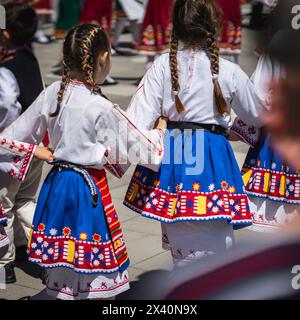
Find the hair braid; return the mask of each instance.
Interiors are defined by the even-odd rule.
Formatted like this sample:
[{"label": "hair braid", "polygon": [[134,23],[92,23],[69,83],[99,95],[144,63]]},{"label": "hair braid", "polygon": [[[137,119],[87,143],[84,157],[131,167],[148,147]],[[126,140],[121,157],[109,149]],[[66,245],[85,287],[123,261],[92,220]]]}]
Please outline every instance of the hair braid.
[{"label": "hair braid", "polygon": [[179,83],[178,64],[177,58],[178,46],[178,41],[174,35],[173,34],[172,38],[170,50],[170,68],[171,72],[172,90],[173,94],[175,97],[175,103],[178,113],[181,113],[185,111],[185,108],[181,101],[179,97],[179,93],[180,87]]},{"label": "hair braid", "polygon": [[220,115],[228,114],[228,106],[224,98],[220,84],[218,80],[219,72],[219,48],[218,43],[215,36],[212,33],[208,33],[207,42],[207,46],[209,50],[210,53],[211,69],[213,79],[215,100],[217,109]]},{"label": "hair braid", "polygon": [[70,79],[69,76],[70,68],[65,59],[63,62],[63,64],[64,68],[63,73],[60,89],[57,94],[57,107],[55,112],[54,113],[50,113],[50,117],[56,117],[59,113],[61,108],[61,104],[63,100],[63,96],[66,88],[68,84]]},{"label": "hair braid", "polygon": [[100,29],[96,28],[93,28],[89,33],[89,35],[83,39],[82,44],[82,70],[84,74],[84,79],[86,84],[93,90],[94,86],[95,86],[94,75],[94,63],[95,63],[93,55],[91,54],[93,43],[93,41],[97,33]]},{"label": "hair braid", "polygon": [[97,60],[100,54],[106,52],[110,52],[110,44],[106,32],[97,25],[89,24],[81,24],[71,29],[68,33],[65,39],[63,49],[64,63],[64,69],[60,89],[57,95],[57,110],[49,116],[55,117],[59,114],[64,92],[71,79],[76,78],[82,80],[89,90],[94,94],[98,94],[107,99],[102,93],[100,85],[95,83],[94,74],[97,67]]}]

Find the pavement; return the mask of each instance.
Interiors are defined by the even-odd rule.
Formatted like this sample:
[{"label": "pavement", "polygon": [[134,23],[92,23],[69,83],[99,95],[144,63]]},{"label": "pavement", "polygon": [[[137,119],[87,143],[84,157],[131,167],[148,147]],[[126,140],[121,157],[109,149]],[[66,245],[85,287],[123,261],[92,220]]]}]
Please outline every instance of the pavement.
[{"label": "pavement", "polygon": [[[130,279],[135,280],[144,272],[160,269],[164,269],[168,270],[172,268],[172,259],[169,251],[163,251],[161,244],[161,230],[160,223],[142,217],[123,206],[122,202],[134,168],[132,168],[121,181],[109,175],[109,183],[116,208],[119,215],[127,244],[129,254],[131,261],[131,265],[129,269]],[[117,86],[105,87],[103,91],[111,100],[126,109],[136,89],[134,82],[145,73],[146,58],[142,56],[125,57],[121,56],[113,57],[112,76],[121,79]],[[41,272],[40,268],[28,263],[22,263],[17,265],[16,269],[17,281],[15,284],[7,285],[5,290],[0,290],[0,299],[14,300],[24,296],[29,296],[37,294],[44,289],[41,279]],[[40,62],[42,72],[46,86],[59,79],[50,74],[52,66],[59,61],[61,54],[62,42],[56,42],[49,45],[35,45],[35,51]],[[250,75],[254,71],[257,61],[253,53],[256,45],[254,32],[248,30],[244,30],[243,47],[243,52],[240,58],[240,64],[245,71]],[[234,143],[233,147],[240,166],[243,163],[248,147],[241,143]],[[253,236],[249,231],[236,231],[237,242],[246,241]],[[129,40],[126,34],[122,40],[125,41]],[[44,177],[49,169],[45,167]],[[130,77],[133,80],[123,80]]]}]

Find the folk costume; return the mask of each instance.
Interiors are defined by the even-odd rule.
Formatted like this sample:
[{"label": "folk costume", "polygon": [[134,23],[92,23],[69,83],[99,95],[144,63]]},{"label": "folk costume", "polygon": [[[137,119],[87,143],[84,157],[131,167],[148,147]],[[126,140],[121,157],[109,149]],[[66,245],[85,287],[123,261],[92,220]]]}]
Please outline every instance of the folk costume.
[{"label": "folk costume", "polygon": [[[208,53],[200,49],[187,49],[181,47],[177,56],[180,78],[180,98],[187,111],[178,114],[171,86],[171,77],[168,52],[157,59],[142,81],[128,111],[133,120],[138,120],[143,129],[151,128],[158,115],[162,114],[169,119],[169,129],[166,135],[165,154],[161,167],[157,173],[141,166],[137,167],[131,181],[124,201],[125,205],[145,217],[162,222],[164,231],[163,238],[165,242],[169,241],[175,262],[188,260],[222,251],[233,242],[232,229],[252,224],[252,220],[247,197],[245,193],[241,175],[231,147],[227,139],[227,130],[232,124],[231,117],[218,115],[214,102],[212,77]],[[257,96],[253,85],[245,73],[236,65],[221,58],[219,79],[227,104],[243,119],[260,125],[259,116],[263,104]]]},{"label": "folk costume", "polygon": [[[253,226],[250,228],[255,231],[267,232],[277,230],[282,226],[290,223],[298,216],[300,200],[300,174],[296,169],[289,166],[281,157],[271,145],[270,140],[270,136],[253,126],[248,126],[238,118],[231,130],[237,134],[246,142],[251,145],[242,170],[247,193],[250,200],[250,205],[253,217]],[[262,56],[259,61],[257,68],[252,78],[255,85],[261,97],[268,104],[269,97],[271,93],[269,87],[271,79],[279,79],[284,76],[284,70],[267,56]]]},{"label": "folk costume", "polygon": [[139,48],[140,52],[145,54],[155,55],[164,51],[168,49],[171,40],[172,26],[171,16],[173,3],[173,0],[148,0],[146,8],[146,12],[142,26],[141,35],[141,40]]},{"label": "folk costume", "polygon": [[[36,58],[30,49],[25,46],[12,50],[3,50],[1,55],[0,72],[0,133],[14,122],[19,117],[23,114],[40,93],[43,89],[43,83],[38,62]],[[3,195],[1,201],[8,218],[7,225],[5,229],[10,241],[9,249],[7,253],[0,261],[0,267],[14,261],[15,259],[15,248],[14,241],[15,237],[14,230],[14,225],[17,219],[25,233],[28,239],[35,209],[36,199],[36,195],[39,185],[42,173],[42,162],[34,159],[29,171],[25,180],[21,182],[14,179],[10,176],[3,172],[0,172],[0,193]]]},{"label": "folk costume", "polygon": [[224,18],[223,29],[220,41],[220,50],[221,54],[230,56],[236,58],[235,61],[241,52],[242,38],[241,15],[241,7],[240,0],[216,0],[217,4],[222,8],[224,14]]},{"label": "folk costume", "polygon": [[77,25],[79,21],[80,11],[80,1],[78,0],[71,0],[73,1],[65,0],[59,0],[58,7],[58,18],[57,16],[55,35],[58,39],[64,39],[68,31],[73,27]]},{"label": "folk costume", "polygon": [[[28,110],[5,132],[5,136],[13,137],[33,143],[39,143],[48,128],[51,149],[54,149],[55,166],[46,178],[39,197],[28,246],[29,260],[47,269],[47,289],[49,294],[61,299],[91,299],[110,298],[128,289],[129,285],[128,272],[129,260],[122,229],[109,192],[104,166],[120,178],[128,164],[138,159],[143,163],[148,163],[151,155],[154,163],[160,163],[162,154],[161,144],[163,136],[159,130],[145,131],[141,132],[127,117],[121,109],[99,95],[94,95],[83,83],[70,81],[66,88],[58,117],[50,117],[49,114],[55,111],[60,82],[56,82],[46,89]],[[133,156],[140,153],[137,159]]]},{"label": "folk costume", "polygon": [[113,0],[85,0],[85,1],[82,12],[81,11],[80,19],[81,23],[96,23],[104,29],[111,33],[111,28],[113,12]]}]

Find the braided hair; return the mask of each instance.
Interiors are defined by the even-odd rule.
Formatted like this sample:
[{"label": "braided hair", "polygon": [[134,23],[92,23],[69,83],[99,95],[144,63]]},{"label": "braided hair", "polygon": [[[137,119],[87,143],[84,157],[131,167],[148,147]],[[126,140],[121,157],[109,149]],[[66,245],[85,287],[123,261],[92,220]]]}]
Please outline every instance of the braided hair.
[{"label": "braided hair", "polygon": [[227,104],[225,100],[218,80],[219,70],[219,46],[218,39],[222,25],[222,19],[223,15],[221,10],[214,0],[176,0],[174,4],[173,13],[173,33],[170,51],[170,65],[172,84],[172,89],[175,100],[177,111],[180,113],[186,111],[178,95],[180,90],[177,59],[178,41],[182,41],[185,45],[193,47],[202,47],[207,49],[211,64],[212,79],[214,87],[214,93],[215,101],[218,113],[223,116],[225,114],[229,112]]},{"label": "braided hair", "polygon": [[57,107],[55,112],[50,114],[51,117],[55,117],[59,114],[64,93],[68,84],[75,74],[81,75],[83,82],[92,93],[100,95],[106,98],[103,94],[100,85],[95,82],[94,75],[96,68],[96,64],[100,53],[111,51],[108,37],[105,31],[97,25],[91,24],[82,24],[71,29],[67,35],[64,43],[63,52],[63,63],[64,69],[60,89],[57,95]]}]

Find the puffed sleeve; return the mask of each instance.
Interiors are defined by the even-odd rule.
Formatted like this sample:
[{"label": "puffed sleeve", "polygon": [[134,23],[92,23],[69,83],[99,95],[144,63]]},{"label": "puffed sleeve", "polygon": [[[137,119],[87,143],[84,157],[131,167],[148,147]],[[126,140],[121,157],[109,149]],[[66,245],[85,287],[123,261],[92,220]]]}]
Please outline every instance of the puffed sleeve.
[{"label": "puffed sleeve", "polygon": [[18,100],[20,94],[20,90],[16,79],[12,72],[6,68],[2,67],[0,70],[0,132],[6,128],[18,118],[21,113],[22,107]]},{"label": "puffed sleeve", "polygon": [[160,130],[144,130],[139,128],[128,116],[125,112],[115,105],[111,105],[111,108],[106,108],[106,112],[102,112],[97,122],[96,128],[97,134],[97,141],[106,148],[105,156],[106,168],[118,177],[122,177],[131,164],[141,164],[155,171],[158,170],[162,160],[163,154],[164,133]]},{"label": "puffed sleeve", "polygon": [[4,137],[0,137],[0,171],[4,172],[8,174],[12,177],[22,182],[23,182],[25,178],[31,163],[34,153],[35,149],[35,145],[16,141],[12,140],[8,140]]},{"label": "puffed sleeve", "polygon": [[6,129],[0,134],[8,139],[13,140],[23,141],[27,143],[38,145],[42,142],[47,130],[47,120],[48,114],[46,102],[46,88],[39,96],[27,110],[15,121]]},{"label": "puffed sleeve", "polygon": [[232,108],[240,119],[248,125],[254,126],[259,128],[263,125],[260,119],[260,116],[265,108],[263,99],[260,98],[254,84],[253,84],[249,78],[242,69],[238,66],[236,66],[235,71],[233,75],[233,83],[234,91],[233,98],[231,104]]},{"label": "puffed sleeve", "polygon": [[154,127],[156,121],[162,114],[163,92],[164,84],[163,86],[164,72],[164,62],[163,64],[164,55],[156,59],[152,66],[147,72],[141,82],[136,93],[133,98],[127,111],[128,116],[134,123],[138,123],[141,129],[150,130]]}]

